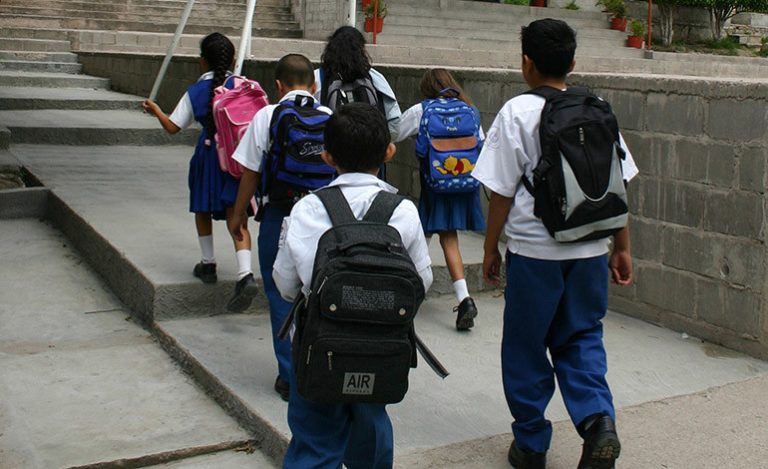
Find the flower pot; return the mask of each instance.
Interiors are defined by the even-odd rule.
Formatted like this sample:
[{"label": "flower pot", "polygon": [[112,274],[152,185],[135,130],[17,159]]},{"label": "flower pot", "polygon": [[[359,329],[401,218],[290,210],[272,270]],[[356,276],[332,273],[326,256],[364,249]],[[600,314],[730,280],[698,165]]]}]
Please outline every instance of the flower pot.
[{"label": "flower pot", "polygon": [[627,41],[627,46],[636,48],[641,49],[643,44],[643,38],[639,36],[628,36]]},{"label": "flower pot", "polygon": [[362,0],[362,9],[363,11],[367,8],[369,4],[371,4],[373,0]]},{"label": "flower pot", "polygon": [[535,7],[546,7],[546,0],[530,0],[530,6]]},{"label": "flower pot", "polygon": [[[374,32],[374,18],[365,18],[364,28],[365,32]],[[377,34],[382,32],[384,22],[384,18],[376,18],[376,32]]]},{"label": "flower pot", "polygon": [[624,32],[626,30],[627,24],[627,18],[620,18],[613,17],[611,20],[610,25],[610,29]]}]

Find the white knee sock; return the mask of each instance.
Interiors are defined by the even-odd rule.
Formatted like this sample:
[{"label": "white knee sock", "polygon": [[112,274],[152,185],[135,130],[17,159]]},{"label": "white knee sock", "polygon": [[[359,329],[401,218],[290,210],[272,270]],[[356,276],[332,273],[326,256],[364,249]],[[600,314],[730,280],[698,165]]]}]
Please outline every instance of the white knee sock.
[{"label": "white knee sock", "polygon": [[238,267],[238,280],[240,280],[248,275],[252,273],[252,261],[251,250],[246,249],[236,251],[236,255]]},{"label": "white knee sock", "polygon": [[453,286],[456,296],[458,302],[460,303],[466,298],[470,296],[468,290],[466,280],[462,278],[454,282],[453,281]]},{"label": "white knee sock", "polygon": [[199,236],[198,238],[201,251],[202,255],[202,263],[215,263],[213,237],[213,235],[208,235],[206,236]]}]

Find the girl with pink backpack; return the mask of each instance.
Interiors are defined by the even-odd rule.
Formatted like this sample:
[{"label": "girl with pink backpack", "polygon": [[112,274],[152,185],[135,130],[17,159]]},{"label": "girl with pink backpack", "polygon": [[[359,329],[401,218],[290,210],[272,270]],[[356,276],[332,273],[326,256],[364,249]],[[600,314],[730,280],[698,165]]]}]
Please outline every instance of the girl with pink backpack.
[{"label": "girl with pink backpack", "polygon": [[[195,221],[201,253],[201,261],[194,266],[193,275],[205,283],[216,283],[217,278],[212,229],[212,220],[230,219],[240,182],[228,172],[223,171],[217,152],[215,135],[217,130],[213,112],[215,89],[222,87],[231,89],[236,81],[229,71],[235,60],[235,47],[227,37],[219,33],[212,33],[201,41],[201,56],[200,63],[203,74],[196,83],[190,86],[170,116],[165,115],[156,103],[146,100],[143,104],[144,110],[157,117],[163,128],[171,135],[192,125],[195,120],[203,127],[189,165],[188,183],[190,191],[189,211],[195,214]],[[233,297],[227,302],[227,310],[240,313],[248,308],[258,291],[252,270],[251,238],[246,226],[242,228],[243,235],[241,240],[233,238],[238,266],[238,274]]]}]

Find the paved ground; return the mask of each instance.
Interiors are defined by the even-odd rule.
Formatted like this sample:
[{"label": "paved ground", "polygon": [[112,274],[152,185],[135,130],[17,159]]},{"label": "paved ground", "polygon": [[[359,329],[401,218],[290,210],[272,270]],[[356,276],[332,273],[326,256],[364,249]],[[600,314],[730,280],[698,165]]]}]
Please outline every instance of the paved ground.
[{"label": "paved ground", "polygon": [[0,221],[0,257],[4,260],[0,273],[0,436],[0,468],[56,468],[128,459],[158,460],[162,457],[188,455],[240,445],[251,437],[241,428],[183,374],[146,331],[133,324],[124,308],[108,291],[61,235],[44,222],[26,219]]}]

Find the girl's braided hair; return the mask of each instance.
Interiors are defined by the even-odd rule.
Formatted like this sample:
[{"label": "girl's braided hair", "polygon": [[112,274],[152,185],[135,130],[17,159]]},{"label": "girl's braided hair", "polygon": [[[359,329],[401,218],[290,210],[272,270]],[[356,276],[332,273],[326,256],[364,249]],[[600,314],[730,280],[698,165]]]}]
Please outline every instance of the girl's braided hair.
[{"label": "girl's braided hair", "polygon": [[213,138],[216,130],[212,108],[213,104],[214,90],[223,84],[226,78],[226,74],[234,59],[235,52],[235,48],[232,42],[225,35],[215,32],[203,38],[200,45],[201,57],[206,60],[210,69],[213,73],[213,80],[210,93],[208,108],[207,133],[206,137],[209,145]]}]

